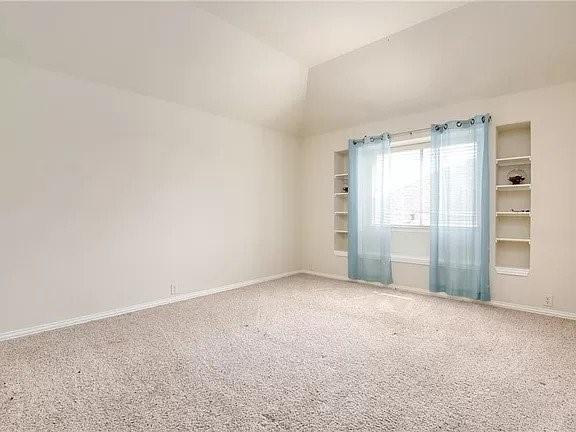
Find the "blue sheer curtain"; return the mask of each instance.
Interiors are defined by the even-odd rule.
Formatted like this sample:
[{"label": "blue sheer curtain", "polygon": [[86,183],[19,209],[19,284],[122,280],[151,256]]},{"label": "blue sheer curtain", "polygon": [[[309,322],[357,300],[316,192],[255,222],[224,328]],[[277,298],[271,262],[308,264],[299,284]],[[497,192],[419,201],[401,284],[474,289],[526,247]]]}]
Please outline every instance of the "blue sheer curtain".
[{"label": "blue sheer curtain", "polygon": [[388,284],[392,282],[390,251],[390,243],[391,235],[389,203],[390,149],[390,137],[387,133],[379,136],[349,141],[349,185],[348,208],[348,278]]},{"label": "blue sheer curtain", "polygon": [[490,239],[489,210],[489,135],[488,124],[491,117],[487,113],[467,120],[431,125],[431,213],[430,234],[431,238],[430,265],[430,290],[480,300],[490,300],[489,273],[489,243]]}]

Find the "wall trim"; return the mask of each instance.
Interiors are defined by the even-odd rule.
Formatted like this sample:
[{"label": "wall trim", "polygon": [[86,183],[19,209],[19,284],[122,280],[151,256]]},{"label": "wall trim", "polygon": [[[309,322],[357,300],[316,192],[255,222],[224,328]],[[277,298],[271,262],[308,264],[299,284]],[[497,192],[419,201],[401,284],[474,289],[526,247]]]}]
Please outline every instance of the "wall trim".
[{"label": "wall trim", "polygon": [[16,330],[0,333],[0,341],[8,340],[22,337],[56,329],[63,328],[116,316],[160,306],[204,296],[235,289],[282,278],[302,273],[300,270],[288,272],[264,277],[235,283],[209,289],[180,294],[173,295],[169,297],[110,310],[63,320],[34,326]]},{"label": "wall trim", "polygon": [[[413,287],[392,284],[386,287],[393,290],[413,293],[423,295],[444,298],[448,300],[471,302],[480,304],[489,305],[500,308],[508,309],[537,314],[573,320],[576,320],[576,313],[549,308],[518,304],[492,300],[487,302],[459,297],[450,296],[444,293],[436,293]],[[309,270],[303,270],[302,273],[332,279],[357,283],[371,284],[380,287],[385,287],[384,284],[371,282],[352,280],[345,276],[340,275],[317,272]]]}]

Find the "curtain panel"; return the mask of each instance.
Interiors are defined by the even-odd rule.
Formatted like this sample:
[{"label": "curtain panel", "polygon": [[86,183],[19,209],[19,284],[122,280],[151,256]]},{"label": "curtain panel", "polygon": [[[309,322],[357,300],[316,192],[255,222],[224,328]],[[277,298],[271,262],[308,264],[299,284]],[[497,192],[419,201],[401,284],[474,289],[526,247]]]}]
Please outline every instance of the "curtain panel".
[{"label": "curtain panel", "polygon": [[466,120],[435,124],[431,128],[431,193],[430,256],[430,291],[480,300],[490,300],[489,273],[490,237],[489,208],[490,210],[489,131],[488,125],[491,119],[489,113]]},{"label": "curtain panel", "polygon": [[392,282],[390,250],[391,234],[389,201],[390,189],[390,138],[389,133],[373,137],[366,137],[361,140],[349,140],[349,185],[348,208],[348,277],[354,279],[388,284]]}]

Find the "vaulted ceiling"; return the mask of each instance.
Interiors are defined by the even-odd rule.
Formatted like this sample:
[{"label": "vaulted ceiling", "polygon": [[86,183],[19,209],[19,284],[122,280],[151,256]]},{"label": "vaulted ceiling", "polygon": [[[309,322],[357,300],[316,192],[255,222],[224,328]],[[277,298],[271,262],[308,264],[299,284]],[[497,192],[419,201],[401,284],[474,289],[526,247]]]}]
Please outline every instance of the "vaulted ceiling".
[{"label": "vaulted ceiling", "polygon": [[545,2],[473,2],[350,53],[312,68],[309,74],[306,108],[303,127],[308,135],[426,110],[469,100],[480,99],[576,80],[576,2],[549,3]]},{"label": "vaulted ceiling", "polygon": [[225,20],[293,58],[309,68],[357,49],[462,5],[463,2],[407,1],[370,1],[274,2],[198,2],[199,7]]},{"label": "vaulted ceiling", "polygon": [[298,131],[302,123],[302,112],[306,89],[307,69],[292,58],[274,49],[252,36],[188,2],[56,2],[16,3],[0,3],[0,55],[21,62],[109,85],[221,115],[288,132]]},{"label": "vaulted ceiling", "polygon": [[489,97],[576,79],[576,2],[475,2],[469,3],[425,2],[224,2],[190,3],[169,2],[85,3],[0,3],[0,57],[120,88],[224,116],[295,134],[313,134],[470,99]]}]

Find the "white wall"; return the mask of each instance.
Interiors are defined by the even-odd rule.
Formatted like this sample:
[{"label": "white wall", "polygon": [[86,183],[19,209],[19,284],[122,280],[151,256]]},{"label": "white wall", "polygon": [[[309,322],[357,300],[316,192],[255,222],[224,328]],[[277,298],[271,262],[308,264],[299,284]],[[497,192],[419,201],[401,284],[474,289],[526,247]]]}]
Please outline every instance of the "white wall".
[{"label": "white wall", "polygon": [[297,225],[298,143],[288,136],[259,127],[141,95],[0,59],[0,282],[0,333],[12,330],[168,297],[170,284],[174,281],[180,294],[299,269]]},{"label": "white wall", "polygon": [[[491,139],[492,157],[495,142],[494,129],[497,125],[531,120],[532,128],[532,184],[531,268],[529,276],[523,277],[496,274],[492,268],[492,296],[494,300],[532,306],[542,306],[546,295],[554,295],[554,309],[576,313],[576,201],[574,168],[576,164],[576,140],[573,129],[576,112],[576,82],[557,86],[484,100],[478,100],[328,133],[309,137],[303,141],[301,159],[303,167],[302,182],[307,186],[302,191],[302,256],[304,267],[309,270],[343,276],[347,274],[347,259],[333,254],[333,151],[346,149],[348,138],[380,133],[384,131],[395,132],[426,127],[432,123],[451,119],[466,118],[479,113],[490,112],[493,118]],[[395,284],[428,289],[428,266],[394,263],[393,268]],[[411,249],[418,258],[423,250],[416,250],[429,243],[426,233],[414,233],[420,239],[410,246],[406,240],[399,239],[407,233],[394,233],[392,252],[407,255]]]}]

